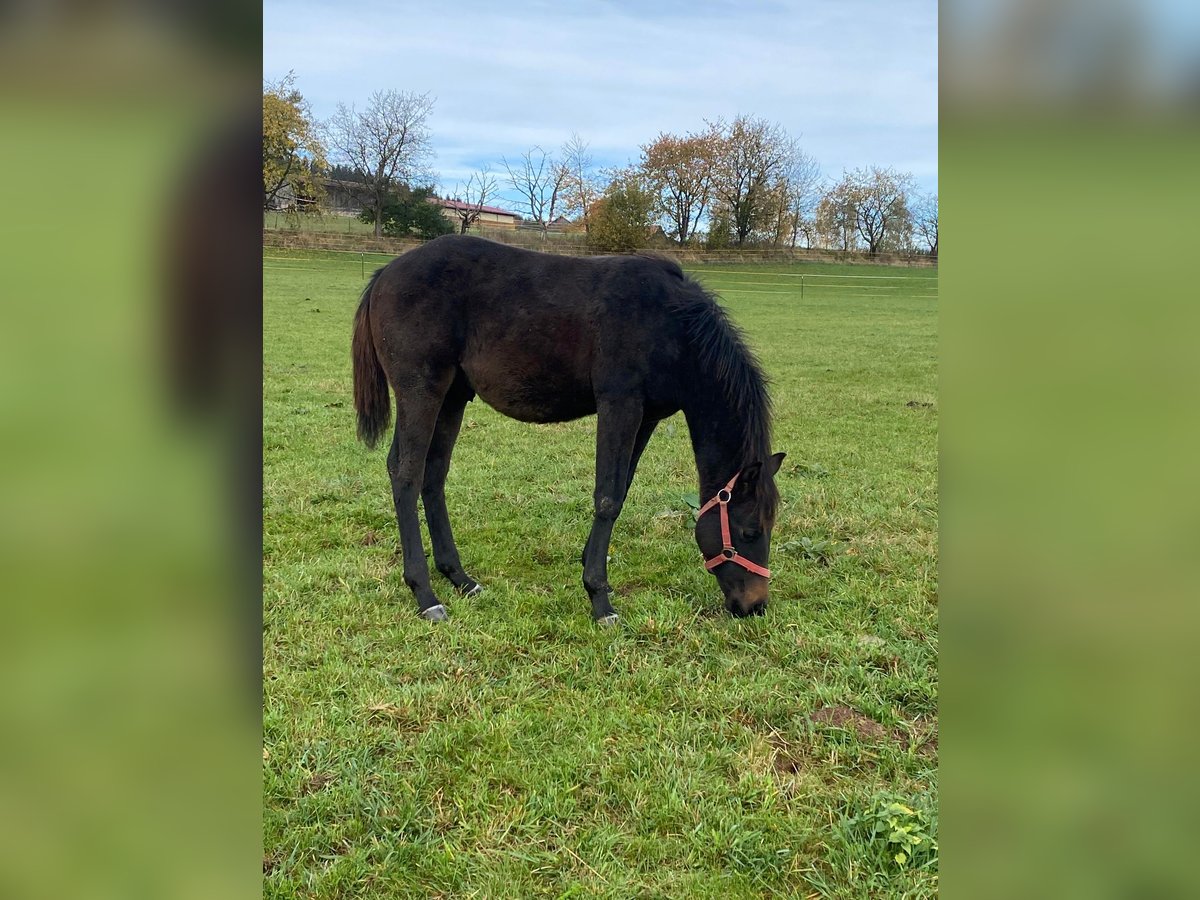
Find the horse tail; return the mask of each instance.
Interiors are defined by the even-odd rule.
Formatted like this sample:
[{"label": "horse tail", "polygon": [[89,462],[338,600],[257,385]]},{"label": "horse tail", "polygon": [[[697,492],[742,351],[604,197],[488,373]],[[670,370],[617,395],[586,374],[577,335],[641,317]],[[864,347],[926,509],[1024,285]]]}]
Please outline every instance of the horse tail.
[{"label": "horse tail", "polygon": [[375,349],[369,315],[371,297],[377,281],[383,272],[382,268],[375,272],[363,293],[355,318],[352,345],[354,400],[357,417],[357,435],[369,448],[373,448],[390,422],[391,414],[389,387],[386,376]]}]

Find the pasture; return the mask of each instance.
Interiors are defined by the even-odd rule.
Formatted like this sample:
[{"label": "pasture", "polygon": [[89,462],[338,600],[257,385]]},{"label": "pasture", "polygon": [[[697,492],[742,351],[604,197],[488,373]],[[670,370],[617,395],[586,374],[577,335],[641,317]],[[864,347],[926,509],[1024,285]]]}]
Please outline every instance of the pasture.
[{"label": "pasture", "polygon": [[[463,564],[486,587],[482,596],[458,599],[435,571],[433,580],[453,619],[436,627],[420,619],[399,571],[398,541],[382,448],[371,453],[355,441],[349,358],[350,323],[364,283],[358,254],[264,250],[264,871],[266,897],[653,897],[932,896],[937,892],[937,280],[931,270],[829,265],[718,265],[692,273],[720,294],[773,379],[776,449],[789,453],[777,480],[783,499],[772,545],[772,603],[764,618],[731,619],[691,537],[696,474],[682,415],[662,423],[646,451],[613,538],[609,571],[622,624],[607,630],[593,624],[578,559],[591,523],[594,419],[538,427],[505,419],[477,400],[468,406],[446,490]],[[367,255],[366,274],[387,260]]]}]

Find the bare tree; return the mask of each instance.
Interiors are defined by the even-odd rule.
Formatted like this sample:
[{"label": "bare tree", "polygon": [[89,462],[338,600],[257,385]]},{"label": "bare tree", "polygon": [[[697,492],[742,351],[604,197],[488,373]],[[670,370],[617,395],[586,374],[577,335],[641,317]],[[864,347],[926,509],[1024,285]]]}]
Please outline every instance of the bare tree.
[{"label": "bare tree", "polygon": [[502,158],[509,184],[521,195],[524,206],[529,212],[530,219],[540,225],[544,239],[550,222],[556,214],[567,179],[567,169],[537,145],[523,154],[517,163],[510,163],[506,158]]},{"label": "bare tree", "polygon": [[791,233],[790,238],[790,246],[796,248],[798,238],[803,231],[806,219],[812,211],[819,194],[821,179],[820,167],[815,158],[796,148],[790,160],[785,174],[787,199],[789,208]]},{"label": "bare tree", "polygon": [[726,128],[719,122],[710,126],[721,133],[713,184],[714,193],[729,212],[735,240],[740,247],[755,230],[761,228],[770,213],[768,197],[772,184],[788,167],[797,150],[795,143],[779,124],[740,115]]},{"label": "bare tree", "polygon": [[938,255],[938,195],[934,193],[924,197],[918,205],[915,214],[915,229],[916,233],[926,245],[930,254],[935,257]]},{"label": "bare tree", "polygon": [[[804,248],[812,248],[818,246],[820,239],[820,232],[816,215],[815,210],[813,215],[798,218],[796,227],[798,238],[802,238],[804,243]],[[794,240],[793,247],[796,246],[796,240]]]},{"label": "bare tree", "polygon": [[585,232],[590,230],[589,214],[592,206],[603,193],[603,186],[595,169],[589,145],[576,133],[572,133],[571,137],[562,147],[562,164],[566,174],[563,195],[563,208],[565,213],[577,215],[583,223]]},{"label": "bare tree", "polygon": [[867,246],[868,252],[875,253],[889,246],[898,249],[906,245],[912,229],[912,220],[909,208],[908,195],[912,187],[912,177],[906,173],[898,173],[893,169],[872,168],[853,171],[849,177],[858,195],[855,207],[855,227]]},{"label": "bare tree", "polygon": [[680,137],[662,132],[654,141],[641,147],[641,168],[658,196],[658,211],[671,234],[682,244],[686,244],[700,223],[711,200],[712,182],[720,135],[711,126],[707,132]]},{"label": "bare tree", "polygon": [[459,205],[452,210],[459,221],[459,234],[465,234],[478,221],[488,200],[496,194],[497,180],[486,165],[481,171],[472,174],[464,186],[456,186],[453,198]]},{"label": "bare tree", "polygon": [[376,238],[382,234],[383,209],[389,195],[398,183],[414,183],[421,180],[431,180],[428,164],[433,155],[427,122],[435,102],[430,95],[389,90],[373,92],[365,110],[360,112],[352,105],[339,104],[336,113],[325,125],[327,141],[339,159],[364,178],[359,192],[363,203],[374,211],[374,231]]}]

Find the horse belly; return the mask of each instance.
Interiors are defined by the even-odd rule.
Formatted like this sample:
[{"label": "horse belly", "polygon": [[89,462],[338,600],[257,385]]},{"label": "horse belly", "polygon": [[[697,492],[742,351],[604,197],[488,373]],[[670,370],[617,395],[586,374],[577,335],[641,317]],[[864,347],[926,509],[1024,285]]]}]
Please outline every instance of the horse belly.
[{"label": "horse belly", "polygon": [[495,354],[488,359],[463,359],[462,367],[476,394],[490,406],[506,416],[525,422],[547,423],[568,421],[596,413],[595,401],[590,382],[553,357],[532,357],[519,353],[508,355]]}]

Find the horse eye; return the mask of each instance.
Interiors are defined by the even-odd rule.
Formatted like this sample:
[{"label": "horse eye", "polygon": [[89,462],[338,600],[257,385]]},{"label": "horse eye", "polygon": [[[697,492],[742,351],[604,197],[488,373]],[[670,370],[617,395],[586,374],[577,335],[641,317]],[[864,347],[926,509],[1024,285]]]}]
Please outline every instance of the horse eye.
[{"label": "horse eye", "polygon": [[752,542],[756,540],[761,536],[761,532],[756,530],[747,530],[743,529],[740,534],[743,540],[747,542]]}]

